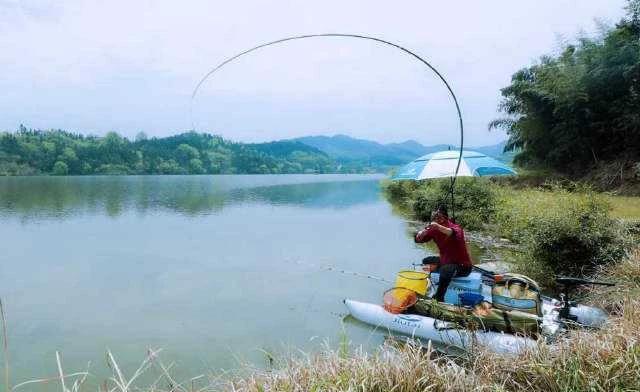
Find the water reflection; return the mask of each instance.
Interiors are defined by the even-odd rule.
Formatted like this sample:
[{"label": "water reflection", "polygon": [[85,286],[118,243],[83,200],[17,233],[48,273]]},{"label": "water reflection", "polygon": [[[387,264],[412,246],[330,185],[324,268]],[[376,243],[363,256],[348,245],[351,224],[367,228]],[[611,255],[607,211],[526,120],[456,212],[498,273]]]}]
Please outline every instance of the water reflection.
[{"label": "water reflection", "polygon": [[[377,177],[365,176],[310,176],[63,177],[0,178],[0,238],[4,239],[0,256],[1,296],[9,314],[12,376],[18,381],[57,373],[54,351],[63,351],[65,369],[82,370],[88,360],[99,363],[107,347],[117,354],[122,368],[132,372],[149,347],[166,349],[166,357],[181,365],[175,370],[178,378],[204,373],[212,369],[238,369],[238,358],[253,364],[264,363],[264,350],[278,356],[284,346],[316,351],[324,339],[336,342],[343,329],[344,297],[377,303],[387,284],[318,268],[328,265],[392,279],[396,271],[421,258],[425,252],[405,235],[405,221],[392,214],[390,206],[380,197]],[[378,348],[384,331],[344,324],[351,341]],[[97,381],[109,371],[99,366],[94,371]]]},{"label": "water reflection", "polygon": [[0,217],[18,217],[25,220],[53,218],[57,219],[84,214],[104,214],[115,218],[130,209],[142,214],[162,210],[170,211],[188,216],[214,214],[228,206],[247,203],[258,203],[299,206],[307,208],[344,208],[377,200],[378,176],[293,175],[289,176],[178,176],[172,177],[152,176],[106,177],[34,177],[0,178]]}]

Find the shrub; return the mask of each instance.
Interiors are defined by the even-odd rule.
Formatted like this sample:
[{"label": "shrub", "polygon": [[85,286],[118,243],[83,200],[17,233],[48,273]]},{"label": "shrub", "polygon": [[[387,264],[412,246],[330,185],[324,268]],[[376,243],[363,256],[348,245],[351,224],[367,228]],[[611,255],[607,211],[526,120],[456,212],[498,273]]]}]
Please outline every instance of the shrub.
[{"label": "shrub", "polygon": [[551,190],[529,190],[523,191],[503,190],[501,197],[500,208],[497,214],[497,232],[522,245],[519,269],[547,285],[555,274],[582,274],[594,272],[599,265],[621,260],[629,244],[627,232],[619,222],[609,217],[610,207],[605,198],[593,193],[573,193],[558,188]]},{"label": "shrub", "polygon": [[192,174],[203,174],[206,172],[200,159],[194,158],[189,161],[189,172]]},{"label": "shrub", "polygon": [[456,221],[468,229],[478,229],[493,220],[496,212],[496,195],[492,185],[487,180],[475,177],[468,178],[458,178],[455,186],[454,209],[451,209],[451,198],[449,192],[451,183],[449,179],[431,180],[423,182],[415,193],[412,207],[415,217],[424,221],[430,220],[431,213],[438,204],[447,203],[450,215],[455,214]]},{"label": "shrub", "polygon": [[597,265],[601,265],[620,260],[624,254],[624,245],[623,238],[618,227],[597,204],[581,206],[568,210],[565,216],[555,216],[542,220],[535,226],[531,236],[525,245],[530,251],[529,255],[534,259],[547,265],[556,273],[582,274],[586,272],[592,272]]},{"label": "shrub", "polygon": [[384,180],[381,186],[384,194],[390,200],[388,201],[404,204],[408,203],[410,198],[414,195],[415,192],[418,188],[419,182],[415,181],[407,180]]},{"label": "shrub", "polygon": [[0,176],[22,176],[39,174],[37,170],[27,164],[21,164],[14,162],[0,162]]},{"label": "shrub", "polygon": [[187,174],[187,171],[183,168],[174,160],[170,159],[171,160],[161,162],[157,167],[157,171],[161,174]]},{"label": "shrub", "polygon": [[52,173],[55,175],[67,175],[69,171],[68,166],[65,162],[60,161],[56,161],[53,167]]}]

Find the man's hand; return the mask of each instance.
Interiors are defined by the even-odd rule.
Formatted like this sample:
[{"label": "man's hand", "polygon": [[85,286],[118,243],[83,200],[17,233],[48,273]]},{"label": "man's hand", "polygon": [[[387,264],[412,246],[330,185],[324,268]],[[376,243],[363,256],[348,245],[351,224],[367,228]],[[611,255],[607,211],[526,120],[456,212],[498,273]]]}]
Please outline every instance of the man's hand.
[{"label": "man's hand", "polygon": [[435,229],[441,231],[443,230],[441,229],[445,227],[441,225],[434,221],[431,221],[425,228],[425,230],[431,229]]},{"label": "man's hand", "polygon": [[415,242],[418,243],[422,243],[426,242],[430,240],[430,238],[425,238],[426,236],[427,231],[429,227],[429,225],[422,230],[418,231],[414,237]]},{"label": "man's hand", "polygon": [[427,226],[427,230],[429,228],[433,228],[439,231],[447,236],[451,236],[453,232],[453,230],[442,225],[436,222],[432,222]]}]

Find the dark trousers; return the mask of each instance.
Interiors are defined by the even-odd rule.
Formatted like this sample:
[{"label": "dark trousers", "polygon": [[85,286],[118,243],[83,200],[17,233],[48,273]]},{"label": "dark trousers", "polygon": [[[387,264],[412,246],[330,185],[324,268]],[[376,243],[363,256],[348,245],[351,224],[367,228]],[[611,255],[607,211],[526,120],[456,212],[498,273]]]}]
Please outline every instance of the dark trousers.
[{"label": "dark trousers", "polygon": [[433,298],[440,302],[444,302],[444,297],[448,287],[452,279],[457,276],[463,277],[469,275],[472,270],[471,266],[463,266],[456,264],[443,264],[438,267],[437,271],[435,271],[439,273],[439,281],[437,290]]}]

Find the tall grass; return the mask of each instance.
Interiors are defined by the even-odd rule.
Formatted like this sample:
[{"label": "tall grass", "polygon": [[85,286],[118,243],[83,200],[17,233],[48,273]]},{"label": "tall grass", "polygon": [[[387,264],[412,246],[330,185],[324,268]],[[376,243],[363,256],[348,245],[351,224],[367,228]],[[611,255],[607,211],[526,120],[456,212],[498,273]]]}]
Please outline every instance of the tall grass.
[{"label": "tall grass", "polygon": [[640,220],[640,197],[636,196],[618,196],[612,195],[608,197],[608,201],[612,208],[611,212],[614,217],[627,220]]},{"label": "tall grass", "polygon": [[284,363],[280,371],[274,372],[259,372],[245,378],[233,380],[227,385],[229,390],[253,392],[270,391],[393,391],[403,392],[424,391],[471,391],[478,384],[474,375],[470,374],[452,360],[434,354],[430,347],[423,349],[417,345],[410,343],[404,346],[386,344],[378,353],[370,354],[358,349],[345,358],[335,351],[328,350],[321,354],[301,359],[294,359]]},{"label": "tall grass", "polygon": [[515,268],[549,286],[556,274],[585,275],[593,274],[602,266],[621,260],[632,244],[631,238],[626,225],[610,216],[610,207],[607,196],[584,190],[570,191],[558,186],[551,186],[547,188],[528,189],[498,188],[499,198],[496,218],[491,230],[498,235],[506,237],[520,245],[521,250],[513,260]]}]

